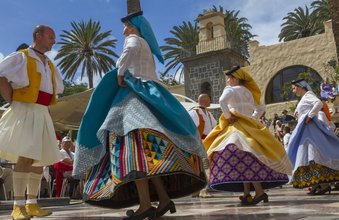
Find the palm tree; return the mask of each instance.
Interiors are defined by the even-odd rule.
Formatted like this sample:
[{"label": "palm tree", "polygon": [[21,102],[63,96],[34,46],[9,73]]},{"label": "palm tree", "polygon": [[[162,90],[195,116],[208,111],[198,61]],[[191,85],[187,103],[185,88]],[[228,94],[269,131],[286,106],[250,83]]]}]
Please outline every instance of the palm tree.
[{"label": "palm tree", "polygon": [[96,74],[102,77],[102,74],[108,71],[115,66],[115,61],[111,58],[119,56],[112,50],[116,45],[116,39],[109,38],[112,31],[100,32],[101,27],[100,22],[89,20],[89,22],[80,21],[79,23],[71,22],[72,30],[70,31],[63,30],[61,36],[61,42],[56,43],[62,46],[55,58],[61,60],[57,65],[65,76],[65,79],[73,80],[76,75],[78,69],[81,68],[81,80],[86,73],[88,80],[89,88],[93,88],[93,78]]},{"label": "palm tree", "polygon": [[233,49],[242,55],[246,57],[248,57],[249,56],[248,51],[248,43],[253,37],[258,36],[253,34],[249,31],[253,28],[252,27],[251,25],[247,23],[248,19],[244,17],[238,17],[240,11],[228,10],[224,10],[223,6],[216,7],[214,4],[211,10],[215,12],[220,12],[224,14],[224,18],[225,28],[227,38],[231,43],[231,48]]},{"label": "palm tree", "polygon": [[329,10],[331,16],[333,29],[334,36],[336,44],[337,58],[339,58],[339,16],[338,12],[339,8],[339,1],[337,0],[328,0],[328,4]]},{"label": "palm tree", "polygon": [[281,25],[283,27],[278,37],[279,37],[279,41],[284,41],[284,42],[297,39],[311,36],[322,33],[324,32],[324,28],[322,22],[317,19],[317,13],[313,11],[313,12],[310,13],[308,8],[309,7],[305,6],[305,11],[303,8],[299,7],[292,12],[289,12],[288,15],[283,18],[283,20],[287,20]]},{"label": "palm tree", "polygon": [[319,20],[323,22],[331,19],[330,13],[329,10],[328,1],[326,0],[316,0],[311,3],[311,8],[314,9],[314,13],[316,13]]},{"label": "palm tree", "polygon": [[161,75],[163,77],[168,74],[169,70],[175,69],[174,79],[176,75],[179,74],[179,79],[181,79],[183,71],[182,63],[181,62],[183,58],[191,56],[196,55],[196,46],[199,40],[198,34],[198,30],[197,23],[193,24],[190,22],[183,22],[182,25],[174,26],[170,33],[175,37],[169,38],[165,38],[166,45],[160,47],[164,54],[164,59],[167,61],[165,67],[166,67],[165,71]]},{"label": "palm tree", "polygon": [[[165,39],[166,45],[160,47],[164,53],[164,57],[167,62],[165,71],[161,75],[162,77],[166,76],[171,69],[176,69],[173,77],[176,78],[175,76],[179,73],[179,81],[183,73],[182,62],[181,64],[183,58],[196,55],[196,46],[199,41],[199,36],[198,29],[196,21],[193,25],[191,22],[183,22],[183,24],[179,26],[174,26],[170,33],[174,34],[174,37]],[[212,9],[204,10],[204,13],[208,11],[222,12],[225,16],[225,26],[226,34],[228,39],[231,43],[231,47],[238,52],[244,56],[248,56],[247,44],[249,40],[255,36],[248,31],[252,28],[247,22],[247,18],[238,18],[239,11],[236,12],[232,11],[225,11],[220,5],[218,9],[215,5]]]}]

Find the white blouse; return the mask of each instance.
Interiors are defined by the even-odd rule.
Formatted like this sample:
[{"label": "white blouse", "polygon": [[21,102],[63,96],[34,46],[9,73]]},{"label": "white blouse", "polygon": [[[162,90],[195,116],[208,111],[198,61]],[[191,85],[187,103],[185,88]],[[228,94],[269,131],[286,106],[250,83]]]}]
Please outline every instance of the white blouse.
[{"label": "white blouse", "polygon": [[307,91],[303,96],[299,102],[295,111],[295,116],[296,114],[298,118],[302,118],[305,114],[306,115],[311,118],[312,118],[315,116],[316,116],[323,106],[323,105],[320,99],[317,98],[315,94],[311,91]]},{"label": "white blouse", "polygon": [[255,119],[258,120],[263,113],[264,113],[265,109],[264,105],[256,105],[253,98],[252,93],[246,88],[242,86],[226,86],[220,98],[219,99],[219,103],[221,107],[223,113],[226,118],[230,118],[231,116],[231,112],[237,112],[244,115]]},{"label": "white blouse", "polygon": [[144,80],[151,80],[158,81],[157,76],[155,70],[155,65],[152,53],[148,44],[144,39],[138,36],[133,34],[126,37],[124,42],[123,51],[117,62],[118,71],[118,75],[123,76],[127,68],[133,76],[138,77]]},{"label": "white blouse", "polygon": [[[5,77],[10,82],[13,89],[17,89],[25,87],[29,85],[29,81],[27,71],[27,60],[26,55],[22,52],[14,52],[5,58],[0,64],[0,77]],[[46,92],[52,94],[53,92],[52,73],[48,64],[49,59],[47,56],[44,64],[32,49],[28,49],[28,55],[35,59],[37,66],[37,72],[41,72],[41,78],[40,91]],[[56,67],[55,67],[55,71],[56,93],[58,94],[62,93],[64,88],[62,78]]]}]

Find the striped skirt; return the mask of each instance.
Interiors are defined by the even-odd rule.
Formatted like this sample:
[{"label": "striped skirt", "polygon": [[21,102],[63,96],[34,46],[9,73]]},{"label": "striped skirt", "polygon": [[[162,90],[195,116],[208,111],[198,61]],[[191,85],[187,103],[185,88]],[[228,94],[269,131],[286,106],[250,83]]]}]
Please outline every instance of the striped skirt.
[{"label": "striped skirt", "polygon": [[[201,158],[197,156],[184,151],[176,146],[165,136],[161,133],[150,129],[136,129],[123,136],[118,136],[113,133],[109,133],[109,149],[101,162],[91,169],[86,178],[86,182],[84,192],[84,199],[91,204],[105,207],[116,208],[128,207],[138,203],[139,201],[137,190],[134,181],[145,178],[150,179],[157,176],[161,177],[167,192],[170,198],[175,198],[189,195],[203,188],[205,184],[205,176],[202,163]],[[152,202],[158,200],[156,192],[150,180],[150,194]]]}]

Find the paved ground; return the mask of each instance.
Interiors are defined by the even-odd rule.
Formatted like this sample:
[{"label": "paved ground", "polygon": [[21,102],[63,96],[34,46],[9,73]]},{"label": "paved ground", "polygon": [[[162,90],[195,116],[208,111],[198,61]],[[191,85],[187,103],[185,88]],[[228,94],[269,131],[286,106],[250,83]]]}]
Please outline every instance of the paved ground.
[{"label": "paved ground", "polygon": [[[269,198],[269,203],[261,203],[256,206],[250,207],[244,207],[239,205],[238,193],[231,193],[219,192],[213,193],[215,198],[203,199],[187,197],[174,200],[176,204],[177,212],[173,214],[168,214],[158,219],[171,220],[189,220],[193,219],[202,220],[226,220],[230,219],[235,220],[298,220],[339,220],[339,191],[332,191],[331,195],[313,196],[306,195],[307,190],[294,189],[290,186],[285,186],[281,189],[277,188],[267,191]],[[57,206],[47,207],[53,211],[53,215],[42,219],[54,220],[57,219],[68,219],[105,220],[111,219],[114,220],[122,219],[125,215],[126,209],[115,210],[111,209],[106,209],[90,206],[80,201],[72,200],[71,205],[65,206]],[[9,210],[2,210],[0,213],[0,219],[11,219]]]}]

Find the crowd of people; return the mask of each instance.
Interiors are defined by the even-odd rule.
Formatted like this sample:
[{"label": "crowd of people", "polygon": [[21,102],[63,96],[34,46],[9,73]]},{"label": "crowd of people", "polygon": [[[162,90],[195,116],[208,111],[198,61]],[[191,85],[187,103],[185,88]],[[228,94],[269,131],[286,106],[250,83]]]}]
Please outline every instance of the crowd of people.
[{"label": "crowd of people", "polygon": [[[124,219],[152,219],[177,211],[172,199],[190,195],[210,197],[209,189],[241,193],[240,204],[246,206],[269,202],[269,196],[264,190],[291,182],[295,188],[312,187],[309,195],[321,195],[331,191],[331,184],[339,181],[339,139],[326,121],[326,106],[312,91],[305,79],[291,81],[291,91],[301,98],[292,117],[285,109],[280,117],[276,114],[273,121],[274,135],[268,128],[270,123],[265,116],[265,106],[260,102],[261,92],[256,82],[244,68],[237,66],[225,72],[226,85],[219,99],[222,112],[218,122],[208,110],[210,99],[208,94],[201,94],[198,99],[200,105],[188,112],[157,80],[154,57],[163,63],[163,58],[150,24],[140,11],[131,11],[122,21],[125,41],[122,53],[117,62],[117,67],[106,74],[94,91],[80,125],[74,153],[72,140],[67,136],[62,139],[60,150],[57,145],[56,137],[48,106],[56,103],[56,94],[63,92],[62,79],[56,68],[44,53],[50,50],[55,42],[55,34],[51,26],[39,25],[33,29],[33,44],[6,57],[0,64],[0,81],[1,95],[11,105],[0,120],[0,157],[16,164],[13,173],[13,184],[14,202],[12,218],[24,220],[35,216],[40,217],[51,215],[51,211],[43,209],[37,204],[37,196],[44,167],[54,165],[56,184],[56,197],[60,196],[62,178],[78,178],[87,173],[83,193],[85,201],[96,206],[116,208],[139,206],[136,210],[128,210]],[[288,124],[292,121],[298,122],[293,130]],[[325,117],[318,117],[323,110]],[[322,86],[324,91],[328,90],[326,86]]]}]

